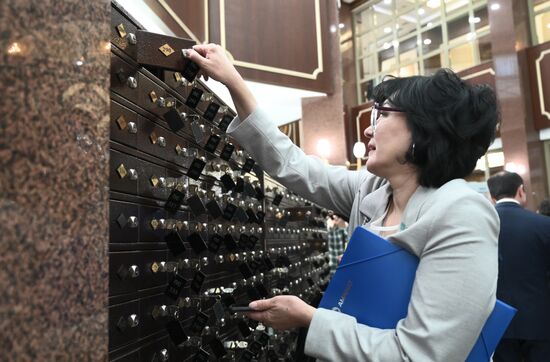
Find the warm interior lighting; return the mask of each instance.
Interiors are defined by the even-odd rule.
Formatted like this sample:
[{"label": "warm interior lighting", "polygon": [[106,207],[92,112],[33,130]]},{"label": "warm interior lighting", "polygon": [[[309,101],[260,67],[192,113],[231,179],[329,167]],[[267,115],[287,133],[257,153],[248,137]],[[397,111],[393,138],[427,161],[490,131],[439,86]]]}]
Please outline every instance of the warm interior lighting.
[{"label": "warm interior lighting", "polygon": [[111,43],[109,42],[105,42],[104,47],[103,46],[104,50],[109,51],[111,50]]},{"label": "warm interior lighting", "polygon": [[469,23],[477,24],[478,23],[481,21],[480,17],[469,17]]},{"label": "warm interior lighting", "polygon": [[384,4],[389,5],[391,4],[392,0],[384,0]]},{"label": "warm interior lighting", "polygon": [[15,42],[11,44],[8,49],[8,54],[17,54],[21,53],[21,49],[18,43],[16,42]]},{"label": "warm interior lighting", "polygon": [[361,142],[356,142],[353,147],[353,153],[356,158],[362,158],[365,156],[366,152],[366,147],[365,143]]},{"label": "warm interior lighting", "polygon": [[345,27],[345,24],[341,23],[339,23],[339,28],[342,29]]},{"label": "warm interior lighting", "polygon": [[424,39],[423,42],[425,45],[430,45],[432,43],[431,39],[427,38],[428,39]]},{"label": "warm interior lighting", "polygon": [[493,3],[490,5],[490,9],[493,10],[499,10],[500,8],[500,4],[498,3]]},{"label": "warm interior lighting", "polygon": [[366,147],[365,143],[361,142],[356,142],[353,147],[353,153],[357,160],[357,170],[359,170],[361,166],[361,159],[365,156],[366,152]]},{"label": "warm interior lighting", "polygon": [[426,5],[430,8],[438,8],[440,5],[440,0],[430,0],[428,1],[427,1]]},{"label": "warm interior lighting", "polygon": [[506,171],[518,173],[518,174],[522,175],[526,173],[526,168],[524,165],[513,163],[515,162],[507,162],[504,168]]},{"label": "warm interior lighting", "polygon": [[422,15],[426,12],[425,11],[423,8],[419,8],[418,10],[418,14],[421,15]]},{"label": "warm interior lighting", "polygon": [[487,160],[485,160],[485,156],[480,158],[477,162],[476,165],[475,170],[486,171],[486,167],[487,163],[490,169],[491,169],[504,166],[505,162],[504,156],[503,152],[498,151],[500,152],[491,152],[486,154]]},{"label": "warm interior lighting", "polygon": [[331,147],[330,142],[326,139],[319,139],[317,143],[317,151],[320,156],[324,158],[327,158],[331,153]]}]

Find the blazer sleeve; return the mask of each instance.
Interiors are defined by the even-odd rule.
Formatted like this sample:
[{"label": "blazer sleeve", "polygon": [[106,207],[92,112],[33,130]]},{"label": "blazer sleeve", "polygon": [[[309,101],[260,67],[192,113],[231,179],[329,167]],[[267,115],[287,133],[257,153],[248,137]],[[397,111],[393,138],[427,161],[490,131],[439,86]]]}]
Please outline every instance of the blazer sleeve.
[{"label": "blazer sleeve", "polygon": [[325,361],[464,361],[470,352],[494,306],[496,298],[497,264],[497,247],[499,227],[498,216],[488,201],[471,195],[454,205],[447,203],[447,208],[433,207],[423,216],[430,218],[431,225],[427,226],[430,237],[419,263],[406,318],[399,321],[395,329],[382,330],[357,323],[354,317],[319,308],[314,315],[306,340],[305,353]]},{"label": "blazer sleeve", "polygon": [[368,175],[373,176],[365,171],[350,171],[342,166],[330,166],[316,156],[308,156],[285,135],[278,128],[271,120],[268,115],[258,108],[243,121],[236,117],[228,128],[227,133],[252,154],[263,169],[269,174],[291,190],[318,204],[346,215],[350,214],[355,195],[363,178]]}]

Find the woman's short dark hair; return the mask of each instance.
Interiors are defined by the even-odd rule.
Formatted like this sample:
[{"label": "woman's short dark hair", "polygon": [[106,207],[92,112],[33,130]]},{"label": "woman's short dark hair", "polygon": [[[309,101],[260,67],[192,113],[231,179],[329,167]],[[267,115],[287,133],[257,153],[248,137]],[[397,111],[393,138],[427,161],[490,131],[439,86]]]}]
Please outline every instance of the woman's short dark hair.
[{"label": "woman's short dark hair", "polygon": [[412,135],[412,143],[405,157],[406,162],[414,164],[419,171],[419,185],[427,187],[438,187],[455,178],[464,178],[474,170],[477,160],[484,155],[494,139],[499,117],[498,107],[494,91],[487,85],[470,85],[461,80],[452,70],[442,69],[430,76],[416,76],[401,78],[389,78],[378,85],[374,90],[374,101],[380,104],[387,100],[393,107],[405,111],[407,122]]}]

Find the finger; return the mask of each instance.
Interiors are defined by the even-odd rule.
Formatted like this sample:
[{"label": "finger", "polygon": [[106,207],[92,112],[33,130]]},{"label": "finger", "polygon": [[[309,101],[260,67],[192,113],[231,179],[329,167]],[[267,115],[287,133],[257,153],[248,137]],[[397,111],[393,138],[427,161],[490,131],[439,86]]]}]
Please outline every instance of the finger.
[{"label": "finger", "polygon": [[193,49],[183,49],[182,52],[185,57],[198,64],[201,68],[206,64],[207,60],[207,59]]},{"label": "finger", "polygon": [[264,312],[263,311],[259,311],[257,312],[248,312],[244,313],[247,317],[258,321],[263,322],[265,318]]},{"label": "finger", "polygon": [[273,297],[269,299],[261,300],[257,300],[250,303],[249,306],[250,308],[261,311],[266,310],[274,306],[274,302]]},{"label": "finger", "polygon": [[201,68],[198,73],[197,72],[196,78],[201,78],[207,81],[209,77],[207,73],[204,69],[205,68]]},{"label": "finger", "polygon": [[215,47],[215,44],[199,44],[191,46],[193,49],[203,56],[204,56]]},{"label": "finger", "polygon": [[269,317],[267,312],[248,312],[244,314],[249,318],[253,320],[255,320],[261,323],[265,326],[268,327],[272,327],[272,323],[270,322]]}]

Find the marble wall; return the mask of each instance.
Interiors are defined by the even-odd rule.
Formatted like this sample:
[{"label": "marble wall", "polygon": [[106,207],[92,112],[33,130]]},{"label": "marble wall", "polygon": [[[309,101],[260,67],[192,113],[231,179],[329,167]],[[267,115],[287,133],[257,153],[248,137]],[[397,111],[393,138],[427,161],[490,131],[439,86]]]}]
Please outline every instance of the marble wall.
[{"label": "marble wall", "polygon": [[0,2],[0,82],[2,86],[0,104],[0,359],[22,361],[99,361],[107,359],[108,233],[108,201],[109,73],[110,2],[106,0],[94,1],[65,0],[55,1],[6,0]]}]

